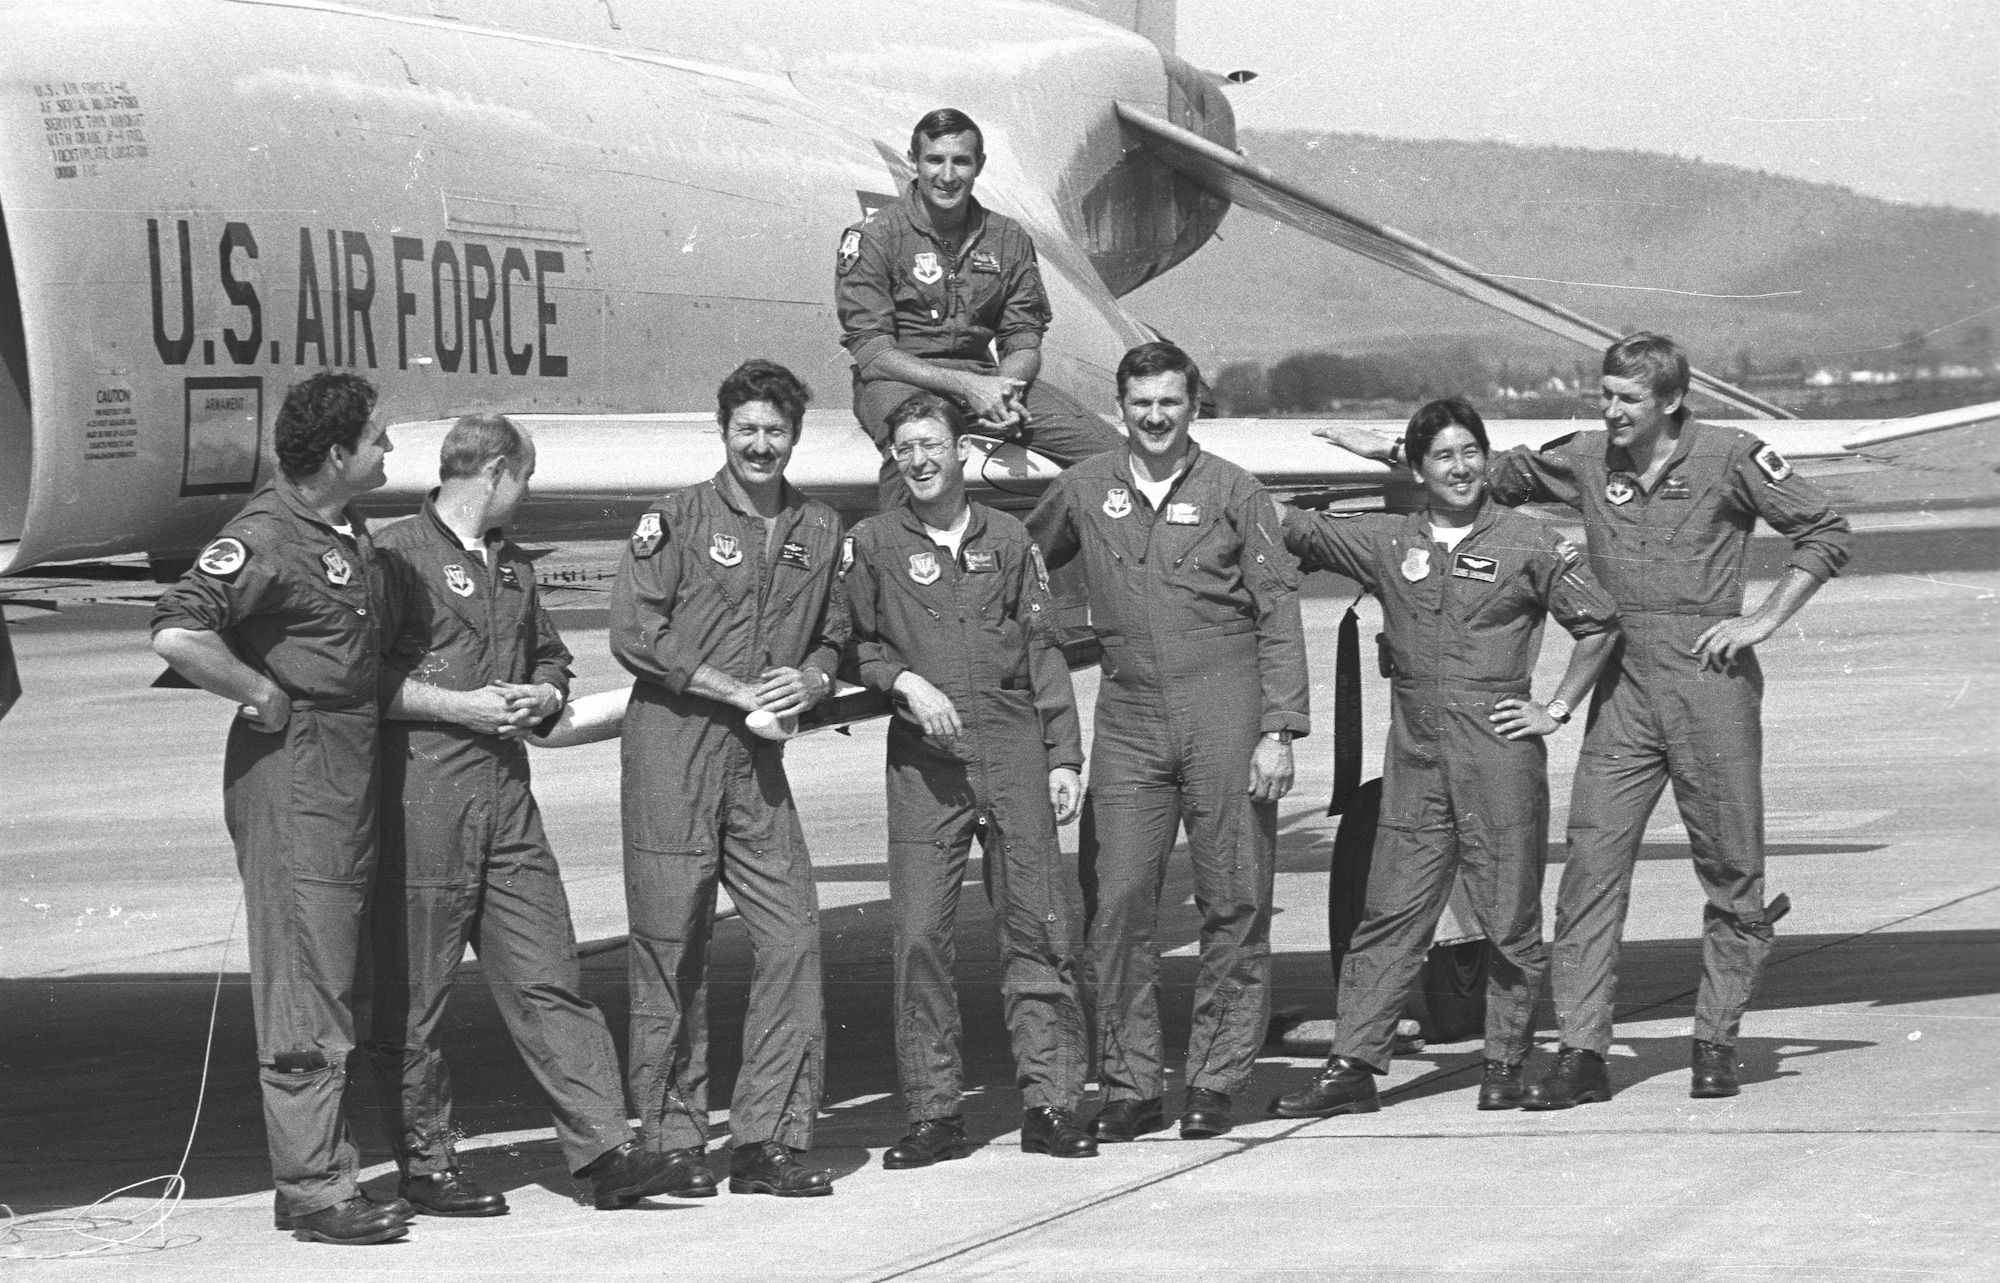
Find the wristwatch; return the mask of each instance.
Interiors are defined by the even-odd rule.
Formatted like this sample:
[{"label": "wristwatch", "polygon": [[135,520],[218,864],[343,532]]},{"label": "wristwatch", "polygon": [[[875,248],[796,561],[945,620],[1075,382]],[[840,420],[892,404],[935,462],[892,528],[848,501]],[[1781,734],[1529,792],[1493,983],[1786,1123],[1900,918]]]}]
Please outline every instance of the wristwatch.
[{"label": "wristwatch", "polygon": [[1571,716],[1571,708],[1567,701],[1558,698],[1550,701],[1544,706],[1546,713],[1560,724],[1567,724]]}]

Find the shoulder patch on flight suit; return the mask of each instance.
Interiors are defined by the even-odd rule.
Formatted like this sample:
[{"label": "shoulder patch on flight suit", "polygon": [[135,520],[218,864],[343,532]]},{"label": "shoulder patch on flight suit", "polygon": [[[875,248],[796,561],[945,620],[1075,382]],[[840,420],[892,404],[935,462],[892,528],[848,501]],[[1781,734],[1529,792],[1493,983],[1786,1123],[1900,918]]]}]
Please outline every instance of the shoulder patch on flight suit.
[{"label": "shoulder patch on flight suit", "polygon": [[837,274],[845,276],[858,260],[861,246],[861,236],[858,228],[850,228],[844,234],[839,246],[837,261]]},{"label": "shoulder patch on flight suit", "polygon": [[723,567],[733,567],[741,563],[743,556],[735,536],[720,532],[713,532],[709,554],[712,560]]},{"label": "shoulder patch on flight suit", "polygon": [[1582,557],[1580,550],[1563,536],[1557,536],[1555,542],[1555,551],[1567,567],[1574,567],[1581,563]]},{"label": "shoulder patch on flight suit", "polygon": [[1123,487],[1113,487],[1108,490],[1102,508],[1105,514],[1114,519],[1120,519],[1130,514],[1132,506],[1129,490]]},{"label": "shoulder patch on flight suit", "polygon": [[1619,506],[1629,502],[1637,495],[1638,489],[1634,479],[1627,473],[1619,472],[1611,474],[1607,481],[1604,492],[1606,500],[1614,506]]},{"label": "shoulder patch on flight suit", "polygon": [[657,510],[649,510],[641,515],[631,537],[632,550],[635,557],[644,558],[652,556],[667,540],[661,513]]},{"label": "shoulder patch on flight suit", "polygon": [[918,252],[913,259],[912,275],[919,282],[925,284],[933,284],[942,279],[943,273],[936,252]]},{"label": "shoulder patch on flight suit", "polygon": [[1430,572],[1431,550],[1426,547],[1413,546],[1407,552],[1401,567],[1402,577],[1411,582],[1419,582],[1425,579]]},{"label": "shoulder patch on flight suit", "polygon": [[1168,504],[1166,522],[1171,525],[1199,525],[1201,520],[1199,503],[1173,502]]},{"label": "shoulder patch on flight suit", "polygon": [[843,540],[842,548],[838,572],[843,577],[850,571],[854,563],[855,555],[855,541],[853,535],[848,535]]},{"label": "shoulder patch on flight suit", "polygon": [[975,273],[994,274],[1000,274],[1001,268],[997,255],[987,251],[976,251],[971,255],[970,270]]},{"label": "shoulder patch on flight suit", "polygon": [[322,555],[321,560],[328,582],[337,587],[345,586],[352,581],[352,567],[343,555],[336,549],[328,549]]},{"label": "shoulder patch on flight suit", "polygon": [[1454,576],[1488,582],[1494,582],[1497,578],[1497,559],[1462,553],[1455,553],[1450,574]]},{"label": "shoulder patch on flight suit", "polygon": [[1029,551],[1034,567],[1038,585],[1041,592],[1046,593],[1050,590],[1049,573],[1039,545],[1030,543]]},{"label": "shoulder patch on flight suit", "polygon": [[233,578],[247,563],[249,556],[246,546],[235,538],[225,537],[213,540],[201,553],[196,560],[196,567],[204,573],[212,577],[227,580]]},{"label": "shoulder patch on flight suit", "polygon": [[935,552],[911,553],[908,559],[908,572],[910,579],[920,585],[928,585],[937,581],[941,575],[941,569]]},{"label": "shoulder patch on flight suit", "polygon": [[999,568],[997,555],[992,551],[968,549],[964,552],[964,567],[968,574],[984,574],[997,573]]},{"label": "shoulder patch on flight suit", "polygon": [[791,566],[804,570],[811,571],[810,552],[805,543],[794,541],[787,541],[782,544],[777,560],[778,564]]},{"label": "shoulder patch on flight suit", "polygon": [[1781,482],[1792,476],[1793,468],[1773,447],[1766,444],[1760,444],[1752,456],[1753,461],[1767,476],[1772,482]]},{"label": "shoulder patch on flight suit", "polygon": [[456,564],[451,564],[444,567],[444,573],[448,588],[455,594],[464,597],[469,597],[475,592],[475,585],[463,566]]}]

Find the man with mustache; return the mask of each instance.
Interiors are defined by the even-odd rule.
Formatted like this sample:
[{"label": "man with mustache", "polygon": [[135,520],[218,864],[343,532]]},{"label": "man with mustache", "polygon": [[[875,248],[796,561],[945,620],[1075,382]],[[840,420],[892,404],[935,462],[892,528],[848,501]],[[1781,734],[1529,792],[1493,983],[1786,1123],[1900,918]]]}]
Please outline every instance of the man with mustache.
[{"label": "man with mustache", "polygon": [[903,486],[888,455],[887,413],[919,390],[948,397],[970,414],[976,431],[1021,442],[1065,465],[1123,444],[1117,431],[1067,398],[1037,383],[1042,338],[1052,319],[1031,238],[1015,221],[984,208],[972,195],[985,161],[982,131],[964,112],[944,107],[926,114],[912,131],[909,156],[917,175],[905,197],[845,230],[837,253],[835,295],[845,345],[854,363],[856,416],[884,454],[880,504],[885,510],[905,501]]},{"label": "man with mustache", "polygon": [[1003,1006],[1024,1099],[1021,1150],[1070,1158],[1094,1156],[1098,1145],[1074,1118],[1085,1080],[1085,1030],[1072,954],[1082,925],[1075,879],[1060,851],[1056,827],[1075,818],[1082,801],[1080,730],[1041,555],[1018,520],[966,499],[960,414],[941,397],[920,392],[888,414],[892,453],[911,500],[856,525],[846,544],[844,577],[862,684],[895,695],[900,711],[890,726],[887,760],[888,861],[895,950],[895,1027],[899,1076],[912,1126],[883,1159],[889,1169],[921,1167],[968,1152],[962,1114],[962,1030],[953,985],[953,933],[959,889],[976,829],[1002,957]]},{"label": "man with mustache", "polygon": [[726,882],[751,939],[756,962],[743,1027],[743,1060],[731,1101],[731,1192],[803,1197],[832,1194],[831,1176],[798,1161],[811,1144],[823,1081],[825,1043],[817,901],[809,859],[783,764],[783,746],[749,725],[803,713],[830,693],[848,623],[832,599],[841,543],[837,514],[784,481],[811,392],[789,369],[754,359],[735,369],[717,391],[726,465],[708,482],[663,496],[640,517],[620,566],[610,603],[612,653],[637,679],[624,721],[621,758],[631,1000],[629,1092],[648,1151],[701,1153],[708,1136],[707,960],[718,882]]}]

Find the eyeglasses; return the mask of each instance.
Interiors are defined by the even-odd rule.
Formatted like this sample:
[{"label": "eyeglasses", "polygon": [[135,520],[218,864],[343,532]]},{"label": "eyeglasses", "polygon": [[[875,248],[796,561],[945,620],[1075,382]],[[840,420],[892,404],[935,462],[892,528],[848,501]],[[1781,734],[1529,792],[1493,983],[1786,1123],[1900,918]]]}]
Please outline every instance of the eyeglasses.
[{"label": "eyeglasses", "polygon": [[897,443],[889,451],[893,459],[900,463],[910,463],[921,457],[935,460],[944,458],[949,452],[953,442],[941,439],[924,439]]}]

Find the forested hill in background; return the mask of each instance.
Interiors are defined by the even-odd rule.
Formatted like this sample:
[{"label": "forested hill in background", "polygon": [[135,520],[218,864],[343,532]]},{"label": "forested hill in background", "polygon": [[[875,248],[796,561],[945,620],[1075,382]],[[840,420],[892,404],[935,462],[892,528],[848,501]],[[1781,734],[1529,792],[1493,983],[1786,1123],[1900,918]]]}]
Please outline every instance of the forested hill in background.
[{"label": "forested hill in background", "polygon": [[[1995,316],[1953,325],[2000,303],[2000,217],[1948,208],[1897,205],[1843,188],[1658,154],[1442,141],[1402,141],[1350,134],[1246,130],[1239,140],[1248,158],[1363,215],[1396,227],[1491,273],[1549,279],[1517,283],[1612,327],[1660,329],[1675,335],[1711,370],[1864,365],[1925,331],[1931,351],[1945,355],[1991,347]],[[1443,356],[1456,348],[1488,364],[1570,369],[1583,350],[1238,208],[1228,215],[1218,237],[1193,258],[1124,299],[1126,307],[1214,368],[1236,360],[1270,364],[1299,351]],[[1554,280],[1729,295],[1777,295],[1760,299],[1712,299],[1684,294],[1553,284]]]}]

